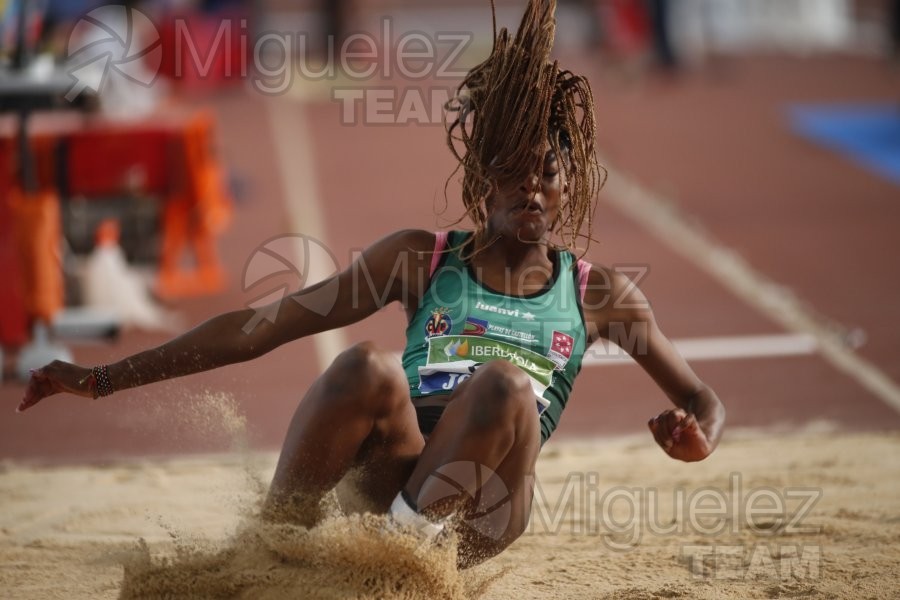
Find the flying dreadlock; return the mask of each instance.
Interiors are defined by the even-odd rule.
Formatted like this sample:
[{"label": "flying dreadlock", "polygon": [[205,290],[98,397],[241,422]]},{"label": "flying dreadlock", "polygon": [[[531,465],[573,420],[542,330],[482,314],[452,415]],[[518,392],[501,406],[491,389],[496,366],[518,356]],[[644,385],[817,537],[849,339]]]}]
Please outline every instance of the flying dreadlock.
[{"label": "flying dreadlock", "polygon": [[501,184],[522,180],[542,169],[543,153],[536,151],[547,143],[558,158],[568,191],[552,229],[563,241],[566,248],[572,250],[586,223],[589,241],[596,195],[602,184],[601,171],[594,150],[595,126],[592,94],[587,80],[559,67],[557,62],[549,59],[555,36],[555,18],[556,0],[530,0],[514,40],[505,27],[497,33],[495,6],[491,0],[494,36],[492,52],[488,58],[469,72],[445,108],[456,116],[447,127],[449,147],[458,161],[464,172],[462,193],[466,213],[475,225],[475,252],[485,248],[487,219],[483,201]]}]

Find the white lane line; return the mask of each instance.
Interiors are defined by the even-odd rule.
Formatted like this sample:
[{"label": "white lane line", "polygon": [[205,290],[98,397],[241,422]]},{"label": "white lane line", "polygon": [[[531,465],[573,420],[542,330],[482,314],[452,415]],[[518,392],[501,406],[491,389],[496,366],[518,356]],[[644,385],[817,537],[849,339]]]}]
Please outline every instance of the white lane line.
[{"label": "white lane line", "polygon": [[[286,233],[303,233],[326,245],[324,222],[319,205],[319,192],[309,130],[303,105],[283,98],[270,98],[266,102],[272,136],[274,142],[282,187],[289,215],[291,231]],[[312,336],[320,369],[325,370],[348,344],[343,330],[338,329],[320,333]],[[305,282],[308,286],[333,274],[334,267],[323,254],[298,247],[295,252],[296,260],[308,253],[310,262]]]},{"label": "white lane line", "polygon": [[734,251],[719,242],[679,212],[675,204],[644,188],[621,172],[608,166],[610,175],[604,191],[604,200],[641,225],[668,247],[711,275],[721,284],[773,320],[792,332],[813,336],[818,342],[820,354],[834,367],[853,379],[896,411],[900,412],[900,386],[870,362],[853,351],[848,342],[848,331],[819,314],[792,294],[789,290],[755,270]]},{"label": "white lane line", "polygon": [[[685,359],[693,362],[700,361],[728,360],[809,355],[815,353],[819,347],[816,338],[807,334],[779,334],[775,335],[761,335],[695,338],[673,340],[674,345]],[[599,340],[586,351],[582,365],[587,366],[606,366],[633,362],[632,358],[620,347],[605,340]]]}]

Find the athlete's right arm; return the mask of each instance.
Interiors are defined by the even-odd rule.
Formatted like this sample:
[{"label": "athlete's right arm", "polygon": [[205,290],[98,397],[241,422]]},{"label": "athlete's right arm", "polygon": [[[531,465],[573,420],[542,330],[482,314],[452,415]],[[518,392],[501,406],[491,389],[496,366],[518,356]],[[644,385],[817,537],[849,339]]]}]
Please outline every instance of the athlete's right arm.
[{"label": "athlete's right arm", "polygon": [[[337,275],[287,296],[267,307],[239,310],[218,315],[164,344],[128,357],[108,366],[109,376],[113,389],[120,390],[191,374],[257,358],[285,343],[302,337],[348,325],[361,320],[394,301],[399,301],[405,305],[417,302],[423,278],[427,277],[434,246],[434,233],[416,230],[403,230],[385,237],[364,250],[351,266]],[[48,396],[62,392],[91,397],[93,393],[88,384],[90,369],[57,361],[33,372],[19,409],[23,411]]]}]

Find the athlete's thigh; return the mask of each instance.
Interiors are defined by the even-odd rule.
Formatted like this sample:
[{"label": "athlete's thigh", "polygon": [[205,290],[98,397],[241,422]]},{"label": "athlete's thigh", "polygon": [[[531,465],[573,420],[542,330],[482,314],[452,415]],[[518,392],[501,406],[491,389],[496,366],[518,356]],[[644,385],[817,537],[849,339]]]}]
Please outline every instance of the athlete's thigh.
[{"label": "athlete's thigh", "polygon": [[404,407],[381,419],[376,419],[372,433],[362,446],[355,460],[354,467],[338,485],[338,494],[343,508],[354,511],[386,512],[394,498],[409,478],[425,445],[425,438],[419,429],[415,411],[407,396]]}]

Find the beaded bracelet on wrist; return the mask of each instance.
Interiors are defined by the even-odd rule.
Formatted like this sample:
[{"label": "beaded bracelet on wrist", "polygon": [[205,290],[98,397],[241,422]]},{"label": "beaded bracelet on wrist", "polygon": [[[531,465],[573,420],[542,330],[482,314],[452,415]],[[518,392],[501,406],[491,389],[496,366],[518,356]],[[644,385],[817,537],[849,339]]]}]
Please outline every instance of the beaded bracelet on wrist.
[{"label": "beaded bracelet on wrist", "polygon": [[100,365],[92,368],[92,374],[96,384],[96,394],[100,397],[104,397],[113,394],[114,390],[109,377],[107,365]]}]

